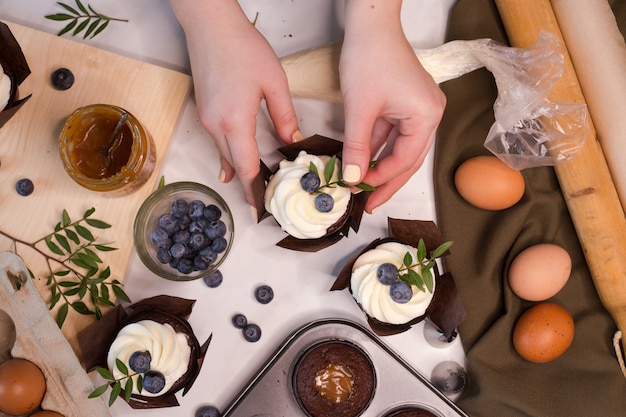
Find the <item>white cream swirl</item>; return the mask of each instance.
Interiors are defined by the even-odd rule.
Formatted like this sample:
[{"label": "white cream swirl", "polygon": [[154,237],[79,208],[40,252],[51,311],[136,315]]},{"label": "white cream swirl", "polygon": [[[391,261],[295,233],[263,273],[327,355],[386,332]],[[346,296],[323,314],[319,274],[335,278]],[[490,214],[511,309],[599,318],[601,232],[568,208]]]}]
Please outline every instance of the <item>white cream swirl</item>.
[{"label": "white cream swirl", "polygon": [[7,105],[10,99],[11,87],[12,83],[10,77],[6,74],[5,74],[1,64],[0,67],[0,111],[4,109]]},{"label": "white cream swirl", "polygon": [[[162,324],[152,320],[143,320],[127,325],[120,330],[109,350],[106,363],[116,379],[125,377],[116,367],[116,357],[129,366],[128,361],[133,352],[138,351],[147,352],[151,355],[150,369],[161,372],[165,378],[165,387],[158,393],[152,394],[143,389],[140,395],[147,396],[156,396],[166,393],[177,380],[186,373],[189,365],[191,350],[185,334],[176,332],[170,324]],[[136,381],[139,376],[135,374],[133,394],[139,394]]]},{"label": "white cream swirl", "polygon": [[[328,194],[334,199],[334,205],[332,210],[328,212],[321,212],[316,209],[315,204],[316,194],[305,191],[300,184],[301,177],[308,172],[311,162],[316,166],[321,178],[322,185],[326,184],[323,177],[324,167],[331,157],[311,155],[302,150],[294,161],[282,160],[279,165],[279,169],[272,177],[267,186],[265,194],[265,209],[272,214],[283,230],[293,237],[301,239],[315,239],[325,235],[328,228],[337,222],[345,213],[348,207],[351,196],[350,190],[346,187],[334,186],[323,188],[323,192]],[[338,160],[330,182],[337,181],[340,168]]]},{"label": "white cream swirl", "polygon": [[[386,242],[360,255],[353,265],[351,279],[351,290],[353,296],[367,314],[382,322],[394,324],[403,324],[424,314],[432,299],[433,294],[427,290],[423,291],[412,285],[413,297],[406,303],[398,303],[391,298],[389,285],[382,284],[377,278],[377,268],[384,263],[392,263],[398,268],[402,267],[403,258],[407,251],[412,254],[416,254],[416,249],[408,245],[395,242]],[[413,270],[420,273],[420,266],[414,266]]]}]

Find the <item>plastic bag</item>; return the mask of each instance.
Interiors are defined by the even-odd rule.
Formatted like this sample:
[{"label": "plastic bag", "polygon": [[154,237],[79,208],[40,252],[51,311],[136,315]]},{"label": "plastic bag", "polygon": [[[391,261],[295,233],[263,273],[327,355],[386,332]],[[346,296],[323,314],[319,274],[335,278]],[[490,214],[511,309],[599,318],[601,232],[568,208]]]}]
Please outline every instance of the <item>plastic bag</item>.
[{"label": "plastic bag", "polygon": [[492,126],[485,141],[485,147],[511,167],[518,170],[531,167],[553,165],[571,159],[582,146],[589,129],[587,118],[587,108],[585,104],[572,102],[552,102],[547,98],[555,84],[563,74],[563,57],[558,48],[558,39],[550,33],[542,32],[538,41],[530,47],[522,49],[503,46],[493,41],[482,44],[476,44],[473,52],[484,65],[494,76],[498,90],[498,96],[494,104],[495,122]]}]

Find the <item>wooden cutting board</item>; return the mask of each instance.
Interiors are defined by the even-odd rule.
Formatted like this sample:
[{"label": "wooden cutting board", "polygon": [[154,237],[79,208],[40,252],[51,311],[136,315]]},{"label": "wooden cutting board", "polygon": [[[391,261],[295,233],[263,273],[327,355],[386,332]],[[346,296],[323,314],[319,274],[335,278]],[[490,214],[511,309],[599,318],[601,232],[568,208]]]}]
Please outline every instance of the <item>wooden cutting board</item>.
[{"label": "wooden cutting board", "polygon": [[[32,93],[31,98],[0,131],[0,232],[0,250],[14,250],[14,242],[7,235],[31,243],[51,232],[65,208],[74,221],[80,219],[85,211],[93,206],[96,210],[93,217],[113,225],[109,230],[94,230],[99,242],[116,247],[117,251],[100,253],[103,262],[111,268],[111,277],[123,282],[129,261],[134,249],[132,231],[135,214],[141,204],[157,185],[160,164],[184,105],[189,96],[192,83],[188,75],[112,53],[69,39],[59,37],[5,21],[21,45],[32,72],[19,88],[19,98]],[[157,167],[149,182],[137,192],[123,197],[114,197],[85,189],[71,180],[64,170],[57,149],[59,131],[66,117],[78,107],[96,103],[114,104],[124,108],[136,116],[152,135],[157,148]],[[34,274],[37,287],[46,302],[51,296],[45,284],[48,274],[45,259],[40,253],[28,246],[17,244],[17,251]],[[75,335],[93,321],[93,316],[84,316],[71,312],[62,330],[76,352]],[[54,89],[50,81],[51,72],[60,67],[69,68],[75,75],[76,82],[69,90],[61,91]],[[25,198],[17,194],[14,184],[21,178],[29,178],[34,182],[35,192]],[[46,251],[45,245],[39,244],[36,248]]]}]

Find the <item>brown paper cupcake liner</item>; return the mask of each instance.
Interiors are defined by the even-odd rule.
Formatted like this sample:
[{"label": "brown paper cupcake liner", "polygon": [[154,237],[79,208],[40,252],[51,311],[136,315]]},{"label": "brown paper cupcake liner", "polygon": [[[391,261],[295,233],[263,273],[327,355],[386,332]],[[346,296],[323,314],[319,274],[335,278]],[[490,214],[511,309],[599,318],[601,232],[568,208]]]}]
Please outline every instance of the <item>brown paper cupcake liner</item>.
[{"label": "brown paper cupcake liner", "polygon": [[201,346],[187,320],[196,301],[165,295],[161,295],[142,300],[124,308],[119,305],[112,309],[99,320],[87,328],[78,335],[78,341],[83,357],[84,368],[89,372],[99,367],[107,368],[107,355],[111,345],[122,328],[131,323],[146,319],[171,324],[175,331],[186,334],[191,350],[191,358],[188,371],[165,393],[156,397],[149,397],[133,394],[128,404],[133,408],[138,409],[160,408],[178,406],[179,404],[175,394],[182,389],[182,396],[187,393],[194,383],[201,369],[210,342],[211,335]]},{"label": "brown paper cupcake liner", "polygon": [[[452,338],[458,325],[466,319],[466,313],[460,298],[457,292],[454,280],[450,273],[440,274],[436,265],[434,269],[436,283],[433,298],[424,315],[417,317],[406,323],[400,324],[391,324],[380,321],[365,313],[370,328],[379,336],[386,336],[401,333],[408,330],[414,325],[428,317],[439,329],[446,338]],[[432,251],[445,242],[443,237],[434,222],[430,221],[409,220],[388,218],[388,225],[389,237],[376,239],[350,258],[338,275],[330,290],[334,291],[347,289],[351,293],[350,284],[353,266],[357,258],[366,252],[383,243],[392,241],[417,247],[419,240],[423,239],[428,251]],[[451,251],[447,251],[444,256],[449,255]],[[355,303],[361,307],[355,299]]]},{"label": "brown paper cupcake liner", "polygon": [[18,93],[18,87],[28,76],[31,72],[21,48],[19,44],[6,24],[0,22],[0,62],[4,71],[11,80],[11,91],[9,101],[5,108],[0,113],[0,128],[10,120],[31,96],[31,94],[21,99],[17,99]]},{"label": "brown paper cupcake liner", "polygon": [[[304,252],[315,252],[333,245],[348,235],[350,229],[358,232],[369,193],[365,191],[352,195],[350,205],[344,217],[329,229],[328,234],[316,239],[299,239],[289,235],[277,243],[277,246],[292,250]],[[309,154],[316,155],[337,156],[340,160],[343,142],[320,135],[315,135],[301,141],[278,148],[279,152],[288,160],[293,160],[298,156],[299,152],[304,150]],[[270,168],[261,161],[261,170],[253,184],[254,200],[259,222],[272,215],[266,211],[264,201],[267,182],[276,171],[278,167]]]}]

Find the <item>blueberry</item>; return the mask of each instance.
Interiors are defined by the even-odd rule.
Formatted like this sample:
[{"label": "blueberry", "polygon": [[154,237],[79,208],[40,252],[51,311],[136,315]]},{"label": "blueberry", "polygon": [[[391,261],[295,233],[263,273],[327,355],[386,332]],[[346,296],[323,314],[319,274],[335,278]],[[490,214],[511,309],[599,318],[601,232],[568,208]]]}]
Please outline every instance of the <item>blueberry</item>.
[{"label": "blueberry", "polygon": [[73,85],[75,78],[73,74],[69,69],[65,68],[59,68],[52,73],[51,77],[51,81],[54,87],[59,90],[67,90]]},{"label": "blueberry", "polygon": [[210,247],[213,252],[217,253],[221,253],[225,251],[227,247],[227,242],[225,238],[223,237],[216,237],[212,242]]},{"label": "blueberry", "polygon": [[272,288],[270,286],[266,285],[261,285],[256,288],[255,293],[255,297],[258,302],[262,304],[267,304],[272,301],[274,297],[274,293]]},{"label": "blueberry", "polygon": [[218,254],[215,252],[209,247],[205,247],[198,252],[198,256],[200,257],[210,265],[216,261]]},{"label": "blueberry", "polygon": [[211,223],[206,218],[202,217],[199,218],[191,221],[189,225],[188,224],[188,229],[191,233],[195,233],[204,232],[204,230],[208,227],[210,227]]},{"label": "blueberry", "polygon": [[27,196],[31,194],[34,190],[34,186],[33,182],[29,179],[25,178],[18,180],[15,187],[18,194],[22,196]]},{"label": "blueberry", "polygon": [[193,262],[194,268],[200,271],[203,271],[208,269],[210,265],[210,263],[200,255],[196,255],[193,260]]},{"label": "blueberry", "polygon": [[147,372],[150,368],[151,356],[149,352],[145,351],[136,351],[131,354],[128,364],[131,370],[138,373],[142,373]]},{"label": "blueberry", "polygon": [[186,244],[188,243],[191,236],[190,232],[187,230],[181,230],[173,234],[172,237],[172,241],[175,243],[179,243]]},{"label": "blueberry", "polygon": [[323,213],[330,212],[334,205],[334,201],[333,197],[325,193],[321,193],[316,196],[315,201],[315,206],[318,211]]},{"label": "blueberry", "polygon": [[203,213],[204,216],[207,220],[212,221],[216,221],[220,219],[222,214],[221,210],[217,206],[213,204],[210,204],[204,208]]},{"label": "blueberry", "polygon": [[203,202],[199,200],[194,200],[189,203],[188,210],[188,214],[191,219],[198,219],[202,217],[205,206]]},{"label": "blueberry", "polygon": [[172,213],[175,217],[180,218],[187,216],[188,210],[188,204],[186,200],[182,199],[178,199],[172,203]]},{"label": "blueberry", "polygon": [[170,247],[170,252],[173,258],[181,258],[185,255],[186,249],[185,245],[181,243],[175,243]]},{"label": "blueberry", "polygon": [[390,285],[390,294],[393,301],[403,304],[409,302],[413,295],[411,286],[407,283],[403,281],[397,281]]},{"label": "blueberry", "polygon": [[214,270],[216,271],[213,271],[203,278],[204,284],[210,288],[215,288],[219,286],[222,282],[223,281],[223,277],[222,273],[218,270]]},{"label": "blueberry", "polygon": [[221,413],[220,412],[216,407],[207,405],[208,406],[203,406],[197,409],[194,415],[194,417],[221,417]]},{"label": "blueberry", "polygon": [[167,213],[160,216],[157,221],[157,226],[162,229],[170,236],[171,236],[175,233],[180,230],[180,224],[177,218],[171,213]]},{"label": "blueberry", "polygon": [[208,238],[204,233],[198,232],[199,233],[195,233],[191,234],[189,241],[189,247],[194,250],[198,250],[202,249],[207,246],[211,242]]},{"label": "blueberry", "polygon": [[212,240],[216,239],[217,237],[221,237],[225,236],[227,229],[226,225],[223,221],[219,220],[210,223],[208,227],[204,229],[204,233]]},{"label": "blueberry", "polygon": [[166,383],[165,378],[163,374],[157,371],[151,371],[146,372],[143,376],[142,383],[143,389],[150,393],[155,394],[161,392],[164,388]]},{"label": "blueberry", "polygon": [[316,191],[319,187],[321,183],[320,176],[316,173],[312,172],[308,172],[302,176],[300,180],[300,183],[304,191],[311,193]]},{"label": "blueberry", "polygon": [[395,282],[398,278],[398,270],[396,266],[390,263],[383,263],[378,267],[377,271],[377,275],[378,279],[382,284],[386,285],[390,285]]},{"label": "blueberry", "polygon": [[194,265],[192,260],[191,259],[183,258],[184,259],[180,259],[176,267],[177,270],[182,274],[190,274],[194,269]]},{"label": "blueberry", "polygon": [[250,342],[257,342],[261,337],[261,330],[259,326],[255,324],[247,324],[243,329],[243,333],[245,340],[249,341]]},{"label": "blueberry", "polygon": [[162,229],[158,228],[153,230],[150,237],[152,242],[159,248],[168,248],[171,244],[171,240],[167,233]]},{"label": "blueberry", "polygon": [[245,315],[238,313],[239,314],[235,314],[232,318],[232,322],[235,327],[239,329],[243,329],[247,324],[247,319]]},{"label": "blueberry", "polygon": [[172,260],[172,256],[170,251],[168,249],[164,248],[159,248],[159,249],[156,256],[158,261],[164,264],[168,264]]}]

